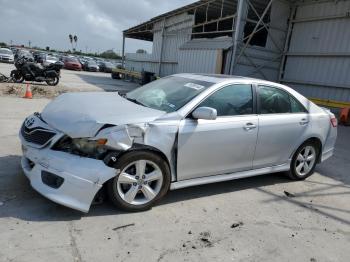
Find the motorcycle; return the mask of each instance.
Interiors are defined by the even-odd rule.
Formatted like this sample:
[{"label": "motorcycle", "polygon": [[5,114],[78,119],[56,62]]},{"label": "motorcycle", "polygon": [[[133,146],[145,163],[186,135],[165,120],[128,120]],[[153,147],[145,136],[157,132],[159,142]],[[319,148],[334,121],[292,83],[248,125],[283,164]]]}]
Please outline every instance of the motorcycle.
[{"label": "motorcycle", "polygon": [[50,86],[55,86],[59,83],[60,71],[63,67],[63,62],[57,62],[49,65],[45,67],[39,65],[29,58],[25,57],[21,57],[15,60],[15,65],[16,69],[11,71],[11,75],[10,75],[14,82],[18,83],[22,83],[25,79],[27,81],[44,82],[44,81]]}]

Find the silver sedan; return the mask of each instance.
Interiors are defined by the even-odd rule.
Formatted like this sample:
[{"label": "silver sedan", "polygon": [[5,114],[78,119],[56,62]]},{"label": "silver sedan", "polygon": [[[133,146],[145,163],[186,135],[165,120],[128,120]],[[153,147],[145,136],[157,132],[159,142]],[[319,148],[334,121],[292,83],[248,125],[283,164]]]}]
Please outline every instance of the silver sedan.
[{"label": "silver sedan", "polygon": [[56,202],[87,213],[92,202],[100,190],[106,189],[111,200],[117,207],[131,211],[138,211],[150,208],[170,190],[198,185],[284,171],[292,180],[303,180],[313,173],[316,165],[332,156],[337,134],[337,120],[329,110],[319,107],[289,87],[274,83],[250,78],[216,75],[180,74],[161,79],[139,88],[123,96],[113,93],[77,93],[63,94],[46,106],[42,113],[36,113],[25,120],[20,131],[20,136],[23,150],[22,167],[32,186],[43,195]]}]

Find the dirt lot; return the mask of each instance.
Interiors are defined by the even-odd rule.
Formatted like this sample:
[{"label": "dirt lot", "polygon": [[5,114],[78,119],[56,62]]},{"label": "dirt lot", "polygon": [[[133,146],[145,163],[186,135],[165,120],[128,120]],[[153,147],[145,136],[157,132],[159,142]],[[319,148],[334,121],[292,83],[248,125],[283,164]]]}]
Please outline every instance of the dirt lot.
[{"label": "dirt lot", "polygon": [[[61,72],[61,76],[59,85],[55,87],[48,86],[44,83],[30,83],[30,84],[34,97],[46,97],[51,98],[65,92],[94,91],[106,91],[111,92],[118,91],[124,93],[133,89],[138,86],[138,84],[112,79],[110,74],[98,72],[91,72],[63,70]],[[26,84],[0,83],[0,95],[23,96],[25,92]],[[0,63],[0,73],[10,77],[11,70],[15,69],[13,64]]]},{"label": "dirt lot", "polygon": [[[83,214],[56,204],[46,199],[34,191],[20,169],[20,145],[17,134],[23,119],[33,112],[41,110],[50,100],[42,98],[30,100],[2,95],[0,99],[0,204],[0,261],[125,261],[350,261],[350,255],[350,128],[339,127],[339,136],[335,156],[317,167],[316,174],[302,182],[291,182],[282,174],[275,174],[191,188],[170,192],[161,203],[149,211],[140,213],[125,213],[117,210],[108,202],[93,206],[88,214]],[[74,79],[78,77],[75,72],[67,72]],[[72,84],[69,88],[74,88],[74,80]]]}]

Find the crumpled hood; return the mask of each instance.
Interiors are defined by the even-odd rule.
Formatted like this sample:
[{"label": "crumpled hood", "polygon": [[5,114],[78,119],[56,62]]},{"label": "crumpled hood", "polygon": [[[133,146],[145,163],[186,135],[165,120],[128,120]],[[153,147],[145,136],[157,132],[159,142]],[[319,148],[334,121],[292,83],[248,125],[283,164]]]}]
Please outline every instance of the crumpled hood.
[{"label": "crumpled hood", "polygon": [[117,125],[143,123],[152,121],[165,114],[165,112],[138,105],[120,96],[116,93],[98,92],[83,92],[81,93],[69,93],[59,96],[46,106],[41,114],[42,117],[49,125],[73,138],[88,137],[94,137],[102,126],[106,124]]}]

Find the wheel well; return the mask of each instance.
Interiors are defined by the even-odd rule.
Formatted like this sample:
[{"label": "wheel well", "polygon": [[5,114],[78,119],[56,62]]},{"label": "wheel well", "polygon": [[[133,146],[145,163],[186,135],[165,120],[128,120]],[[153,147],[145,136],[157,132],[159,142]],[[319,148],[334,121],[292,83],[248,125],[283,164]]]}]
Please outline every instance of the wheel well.
[{"label": "wheel well", "polygon": [[318,150],[317,163],[319,163],[321,159],[322,151],[322,143],[320,139],[316,137],[312,137],[308,139],[302,144],[309,142],[310,142],[317,146]]},{"label": "wheel well", "polygon": [[139,144],[134,144],[134,146],[128,150],[120,153],[118,156],[119,157],[123,156],[124,154],[129,153],[135,151],[146,151],[151,152],[158,155],[159,156],[166,162],[168,166],[170,171],[171,171],[171,167],[168,159],[165,154],[158,149],[151,146]]}]

